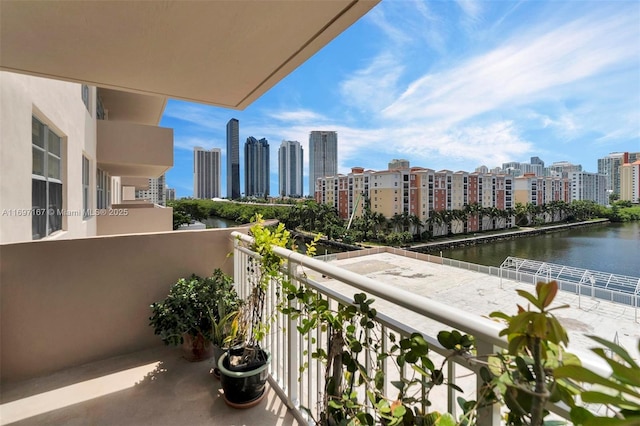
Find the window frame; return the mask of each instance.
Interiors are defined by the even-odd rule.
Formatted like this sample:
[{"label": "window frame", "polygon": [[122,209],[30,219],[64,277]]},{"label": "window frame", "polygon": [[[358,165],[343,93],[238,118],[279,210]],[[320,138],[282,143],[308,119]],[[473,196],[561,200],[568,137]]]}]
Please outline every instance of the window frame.
[{"label": "window frame", "polygon": [[[64,163],[63,159],[64,149],[64,138],[53,129],[46,122],[35,115],[32,115],[32,152],[37,151],[43,153],[42,174],[38,174],[34,169],[35,156],[32,156],[32,240],[39,240],[47,237],[63,229],[64,184],[63,179]],[[34,188],[33,190],[34,181],[45,183],[44,191],[45,207],[33,206]],[[43,147],[33,141],[33,127],[36,121],[41,128],[43,133],[39,138],[42,142]],[[53,209],[50,199],[55,196],[52,185],[59,185],[59,201]],[[44,234],[36,233],[36,229],[43,225],[38,222],[44,218]],[[50,166],[57,162],[57,175],[55,174],[56,170]],[[57,141],[59,146],[50,146],[52,141]],[[55,175],[50,176],[51,172]]]}]

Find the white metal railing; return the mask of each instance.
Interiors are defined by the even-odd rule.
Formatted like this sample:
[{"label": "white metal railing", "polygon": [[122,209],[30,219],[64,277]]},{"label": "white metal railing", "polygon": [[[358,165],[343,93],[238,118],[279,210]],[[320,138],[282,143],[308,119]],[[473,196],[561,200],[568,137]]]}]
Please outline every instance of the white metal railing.
[{"label": "white metal railing", "polygon": [[[286,260],[285,273],[293,284],[303,284],[316,290],[332,304],[350,304],[354,293],[361,292],[392,303],[397,309],[408,310],[413,320],[408,324],[397,321],[392,314],[379,312],[377,319],[377,331],[392,331],[402,336],[407,336],[414,332],[421,332],[430,346],[430,350],[436,353],[434,361],[443,360],[448,351],[441,347],[436,338],[438,331],[455,329],[474,336],[478,354],[491,354],[508,346],[505,338],[499,336],[499,332],[504,326],[496,322],[377,281],[328,263],[283,248],[275,247],[274,252]],[[271,286],[266,299],[266,317],[273,321],[263,346],[272,353],[271,373],[273,382],[288,401],[289,407],[298,411],[297,417],[311,423],[311,417],[302,413],[310,412],[313,418],[318,418],[318,409],[323,389],[324,377],[323,365],[310,356],[314,348],[327,344],[327,337],[319,330],[312,331],[312,336],[304,336],[299,333],[294,322],[289,317],[278,312],[276,308],[277,295],[275,286]],[[432,390],[430,396],[431,410],[451,413],[455,415],[458,395],[468,399],[476,399],[482,382],[478,373],[480,367],[461,358],[450,358],[443,370],[446,380],[461,387],[466,392],[462,395],[451,388],[443,386],[439,393]],[[250,259],[258,255],[243,246],[252,241],[251,237],[234,231],[234,278],[240,296],[245,298],[249,291],[246,284],[253,265]],[[478,425],[500,425],[500,407],[494,405],[479,413]],[[353,291],[337,291],[322,284],[317,277],[327,277],[352,287]],[[561,406],[548,407],[559,416],[568,419],[568,412]],[[591,365],[588,360],[586,366],[600,372],[606,370],[601,365]],[[385,373],[387,382],[395,379],[392,371]],[[300,367],[304,365],[309,366],[300,374]],[[376,354],[366,354],[373,360]]]},{"label": "white metal railing", "polygon": [[[448,258],[441,258],[441,264],[482,273],[506,279],[535,285],[540,280],[548,281],[553,280],[558,282],[559,290],[569,292],[579,296],[585,295],[590,297],[630,306],[634,308],[635,321],[640,321],[640,278],[624,276],[613,274],[533,261],[527,261],[535,265],[528,269],[505,267],[506,263],[515,258],[508,257],[500,267],[486,266]],[[578,301],[579,307],[581,302],[580,297]]]}]

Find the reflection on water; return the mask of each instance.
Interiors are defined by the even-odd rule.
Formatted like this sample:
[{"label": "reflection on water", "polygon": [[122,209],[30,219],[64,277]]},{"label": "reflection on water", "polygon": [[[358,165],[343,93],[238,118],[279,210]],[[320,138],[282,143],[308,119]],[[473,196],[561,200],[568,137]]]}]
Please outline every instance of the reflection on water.
[{"label": "reflection on water", "polygon": [[208,218],[203,221],[207,226],[207,228],[228,228],[240,226],[240,224],[234,221],[226,219],[219,217],[212,217],[214,216]]},{"label": "reflection on water", "polygon": [[507,256],[512,256],[589,269],[629,276],[640,277],[640,222],[634,222],[623,224],[614,224],[574,229],[554,233],[449,250],[443,250],[443,256],[451,258],[484,265],[499,266]]}]

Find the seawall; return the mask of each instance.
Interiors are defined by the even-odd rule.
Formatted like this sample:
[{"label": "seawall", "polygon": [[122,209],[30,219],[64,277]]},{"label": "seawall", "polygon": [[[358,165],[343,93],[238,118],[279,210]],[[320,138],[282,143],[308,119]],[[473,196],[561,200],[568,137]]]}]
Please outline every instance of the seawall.
[{"label": "seawall", "polygon": [[534,228],[521,229],[514,231],[508,231],[495,234],[484,235],[480,234],[473,236],[421,244],[406,248],[407,250],[425,253],[467,246],[471,246],[486,243],[538,235],[562,231],[567,229],[594,226],[606,224],[610,223],[609,219],[597,219],[597,220],[551,225]]}]

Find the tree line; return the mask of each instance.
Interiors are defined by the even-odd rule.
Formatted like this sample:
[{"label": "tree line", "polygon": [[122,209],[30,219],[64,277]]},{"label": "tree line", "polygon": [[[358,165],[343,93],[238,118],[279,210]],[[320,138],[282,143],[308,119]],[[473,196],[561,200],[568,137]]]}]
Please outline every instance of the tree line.
[{"label": "tree line", "polygon": [[214,216],[244,224],[249,222],[257,212],[267,219],[278,219],[289,229],[320,233],[334,240],[341,240],[348,243],[371,242],[395,246],[430,240],[448,235],[472,233],[503,229],[511,227],[536,226],[549,223],[583,221],[595,218],[606,218],[616,222],[640,220],[640,207],[625,201],[615,201],[611,207],[602,206],[592,201],[575,201],[571,203],[556,201],[541,205],[516,203],[514,208],[500,209],[493,207],[483,207],[476,203],[469,204],[460,209],[433,211],[425,222],[415,215],[404,212],[387,218],[380,212],[372,211],[370,201],[365,197],[362,213],[351,221],[342,219],[335,207],[310,200],[300,201],[294,204],[272,204],[242,203],[196,199],[179,199],[168,203],[173,209],[175,229],[192,221],[202,221],[209,217]]}]

